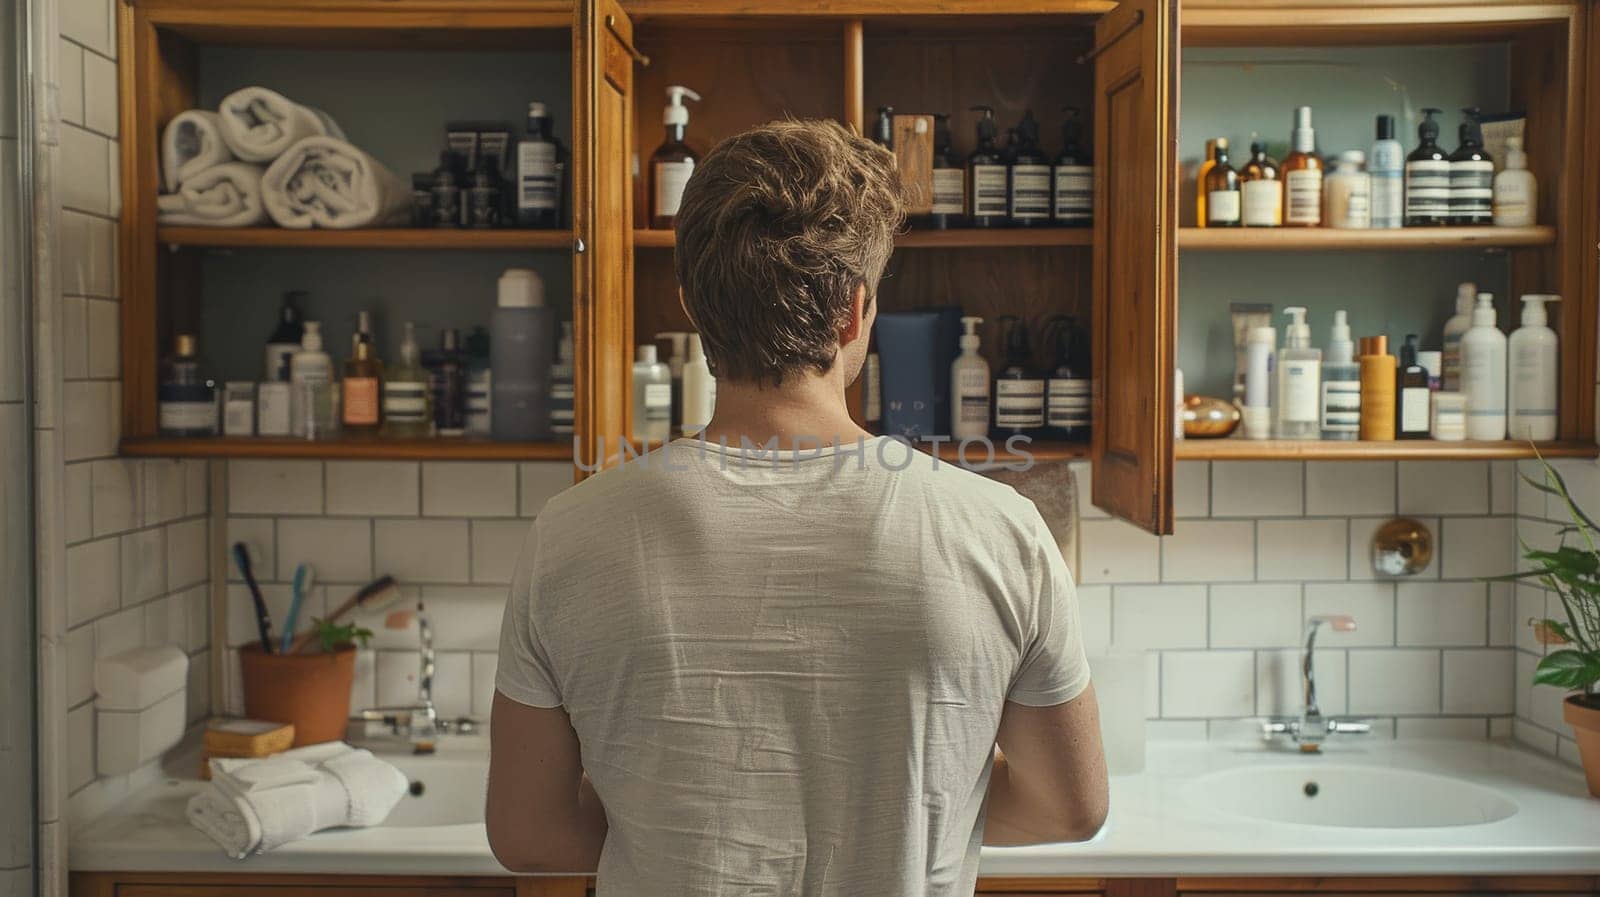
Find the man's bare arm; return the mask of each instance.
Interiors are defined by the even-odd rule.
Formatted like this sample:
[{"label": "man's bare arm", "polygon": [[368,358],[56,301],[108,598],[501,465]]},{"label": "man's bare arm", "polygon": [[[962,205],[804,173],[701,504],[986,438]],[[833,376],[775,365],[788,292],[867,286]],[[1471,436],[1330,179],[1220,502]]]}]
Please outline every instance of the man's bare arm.
[{"label": "man's bare arm", "polygon": [[1092,684],[1077,698],[1056,706],[1032,707],[1010,702],[1005,703],[996,740],[1003,755],[997,759],[989,787],[984,843],[992,845],[1017,845],[1088,840],[1102,827],[1108,811],[1109,788],[1099,726],[1097,702]]},{"label": "man's bare arm", "polygon": [[491,717],[491,753],[486,814],[488,839],[495,856],[509,871],[529,873],[548,872],[586,873],[595,871],[607,831],[606,816],[594,788],[582,771],[578,740],[565,709],[528,707],[496,692]]}]

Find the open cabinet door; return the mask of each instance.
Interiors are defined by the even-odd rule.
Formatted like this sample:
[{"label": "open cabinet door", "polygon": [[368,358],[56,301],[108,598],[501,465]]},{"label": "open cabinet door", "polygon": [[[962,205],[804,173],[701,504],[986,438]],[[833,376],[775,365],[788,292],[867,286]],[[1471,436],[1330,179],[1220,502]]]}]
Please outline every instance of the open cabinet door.
[{"label": "open cabinet door", "polygon": [[607,458],[616,458],[629,428],[633,285],[632,196],[628,160],[633,141],[631,106],[635,56],[631,22],[615,0],[580,0],[574,36],[574,123],[571,202],[574,237],[573,313],[575,350],[574,373],[578,476],[594,471]]},{"label": "open cabinet door", "polygon": [[1098,168],[1093,241],[1093,502],[1106,511],[1158,534],[1172,529],[1174,397],[1174,333],[1176,322],[1178,0],[1123,0],[1097,24],[1095,58],[1095,157]]}]

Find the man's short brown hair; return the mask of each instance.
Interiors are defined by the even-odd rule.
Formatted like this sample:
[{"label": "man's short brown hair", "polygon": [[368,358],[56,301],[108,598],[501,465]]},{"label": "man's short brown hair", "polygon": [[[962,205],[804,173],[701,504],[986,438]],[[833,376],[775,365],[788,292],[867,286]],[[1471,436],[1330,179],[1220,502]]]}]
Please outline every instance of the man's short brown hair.
[{"label": "man's short brown hair", "polygon": [[719,378],[777,385],[788,375],[808,370],[827,373],[838,353],[838,330],[848,322],[854,290],[864,284],[870,303],[893,249],[893,239],[904,218],[899,177],[892,153],[830,121],[778,121],[723,140],[702,161],[687,184],[676,218],[676,271],[686,306],[700,334],[713,372]]}]

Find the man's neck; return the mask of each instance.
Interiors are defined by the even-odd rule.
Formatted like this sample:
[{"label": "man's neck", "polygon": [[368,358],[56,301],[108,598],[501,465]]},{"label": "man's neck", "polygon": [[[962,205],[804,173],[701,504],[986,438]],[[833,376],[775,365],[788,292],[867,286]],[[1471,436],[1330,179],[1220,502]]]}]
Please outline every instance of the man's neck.
[{"label": "man's neck", "polygon": [[718,381],[714,417],[705,430],[705,438],[711,442],[725,441],[736,446],[743,439],[759,445],[776,438],[781,447],[851,443],[872,435],[864,430],[850,417],[840,376],[799,375],[787,377],[782,385],[760,387],[748,382]]}]

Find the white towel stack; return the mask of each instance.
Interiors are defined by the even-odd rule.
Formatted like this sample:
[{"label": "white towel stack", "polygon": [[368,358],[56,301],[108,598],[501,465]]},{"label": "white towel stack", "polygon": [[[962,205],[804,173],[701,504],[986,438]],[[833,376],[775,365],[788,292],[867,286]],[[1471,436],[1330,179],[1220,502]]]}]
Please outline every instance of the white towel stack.
[{"label": "white towel stack", "polygon": [[331,827],[365,827],[380,824],[408,790],[408,780],[399,770],[369,753],[337,741],[295,749],[266,759],[211,759],[212,782],[188,801],[187,814],[191,824],[218,843],[229,856],[238,859],[270,850]]},{"label": "white towel stack", "polygon": [[402,224],[409,213],[410,185],[346,139],[341,127],[324,112],[295,102],[267,88],[256,86],[233,91],[222,100],[217,111],[190,110],[175,117],[163,130],[161,159],[165,194],[157,198],[158,221],[167,226],[249,227],[272,221],[285,228],[360,228]]}]

